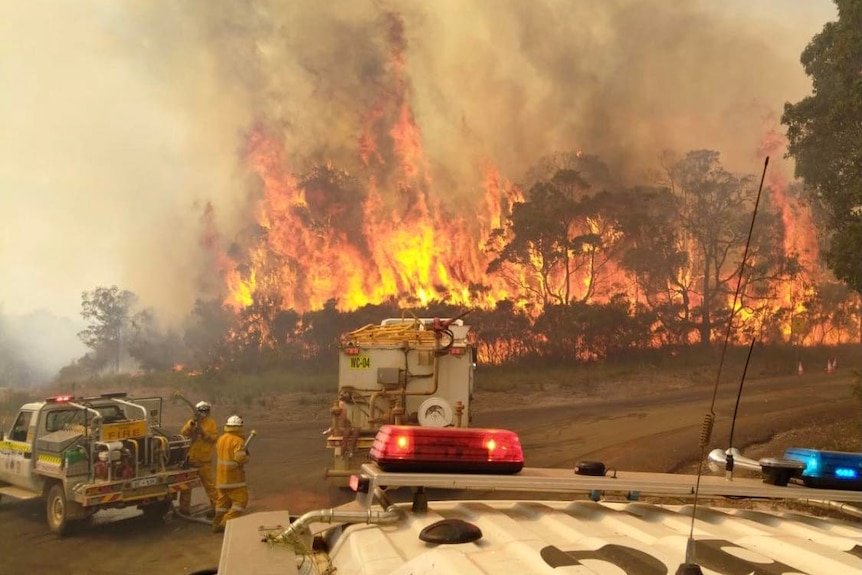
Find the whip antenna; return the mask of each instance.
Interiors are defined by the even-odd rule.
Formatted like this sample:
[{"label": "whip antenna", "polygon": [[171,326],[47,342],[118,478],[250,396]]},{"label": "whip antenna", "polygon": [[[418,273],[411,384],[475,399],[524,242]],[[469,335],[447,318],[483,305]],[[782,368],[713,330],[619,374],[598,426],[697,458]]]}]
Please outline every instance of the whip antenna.
[{"label": "whip antenna", "polygon": [[752,352],[757,338],[753,338],[751,343],[749,349],[740,382],[735,406],[731,422],[731,427],[730,431],[728,449],[726,452],[726,479],[732,479],[732,475],[734,468],[734,462],[732,450],[733,446],[733,440],[736,420],[743,387]]},{"label": "whip antenna", "polygon": [[723,366],[737,304],[739,297],[754,226],[769,160],[767,155],[764,164],[762,174],[753,212],[743,257],[740,266],[739,274],[724,341],[709,411],[704,417],[699,444],[701,449],[695,488],[689,535],[686,547],[685,561],[677,570],[677,575],[702,574],[700,566],[696,563],[695,550],[695,543],[693,533],[698,500],[699,490],[703,469],[703,464],[715,421],[715,404]]}]

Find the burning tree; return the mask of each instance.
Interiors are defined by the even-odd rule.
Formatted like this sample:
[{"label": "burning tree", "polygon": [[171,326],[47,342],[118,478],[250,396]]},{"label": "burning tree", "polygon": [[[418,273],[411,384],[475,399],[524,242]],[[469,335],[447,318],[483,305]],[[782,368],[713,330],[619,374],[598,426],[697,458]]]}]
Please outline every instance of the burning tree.
[{"label": "burning tree", "polygon": [[503,229],[498,229],[495,234],[504,240],[490,248],[497,254],[488,267],[488,273],[497,273],[511,265],[521,269],[522,273],[508,273],[508,277],[523,279],[523,284],[512,286],[533,293],[532,299],[543,307],[550,305],[566,305],[574,301],[587,302],[597,293],[597,286],[607,272],[620,244],[620,235],[615,210],[616,195],[608,192],[589,193],[589,185],[576,170],[560,169],[547,181],[536,182],[529,191],[525,201],[515,203]]},{"label": "burning tree", "polygon": [[654,314],[657,324],[653,329],[655,336],[659,338],[658,345],[668,344],[679,345],[688,343],[693,323],[693,304],[689,291],[686,271],[690,258],[680,239],[681,231],[675,216],[678,212],[677,197],[667,188],[637,187],[627,191],[619,198],[623,208],[619,210],[619,221],[625,235],[625,246],[619,261],[620,265],[632,278],[632,298],[636,303],[635,312],[642,306]]},{"label": "burning tree", "polygon": [[[675,283],[681,294],[686,316],[695,319],[701,345],[708,345],[715,326],[727,325],[728,314],[737,315],[743,307],[741,300],[735,309],[728,308],[739,277],[742,255],[746,247],[754,203],[755,190],[751,178],[733,175],[721,165],[718,151],[700,150],[691,152],[667,167],[667,185],[677,199],[677,217],[681,231],[678,239],[681,250],[688,253],[689,259]],[[753,235],[750,255],[752,262],[743,278],[743,296],[771,298],[770,290],[775,290],[773,282],[794,271],[793,256],[786,257],[772,240],[783,235],[777,221],[763,214]]]}]

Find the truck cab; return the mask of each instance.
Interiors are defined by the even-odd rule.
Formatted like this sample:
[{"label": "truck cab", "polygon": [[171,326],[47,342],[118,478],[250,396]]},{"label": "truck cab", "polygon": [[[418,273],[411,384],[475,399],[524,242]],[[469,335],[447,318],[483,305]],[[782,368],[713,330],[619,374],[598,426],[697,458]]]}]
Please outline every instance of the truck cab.
[{"label": "truck cab", "polygon": [[0,481],[28,490],[38,490],[41,483],[41,478],[33,472],[32,462],[38,417],[41,404],[37,403],[29,403],[22,406],[17,416],[8,430],[3,431],[0,437]]}]

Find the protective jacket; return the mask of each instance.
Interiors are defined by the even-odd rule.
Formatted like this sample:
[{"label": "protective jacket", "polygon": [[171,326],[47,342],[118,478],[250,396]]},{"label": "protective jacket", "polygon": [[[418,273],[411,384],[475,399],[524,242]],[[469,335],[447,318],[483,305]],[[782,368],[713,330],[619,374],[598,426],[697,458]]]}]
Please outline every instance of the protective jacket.
[{"label": "protective jacket", "polygon": [[214,419],[208,416],[198,419],[192,419],[187,422],[180,431],[181,435],[192,439],[188,455],[189,463],[196,466],[211,463],[213,450],[219,435],[218,432],[218,427]]},{"label": "protective jacket", "polygon": [[217,461],[216,484],[217,489],[232,489],[246,486],[244,465],[248,460],[248,454],[243,448],[245,438],[241,431],[227,431],[219,437],[217,445]]}]

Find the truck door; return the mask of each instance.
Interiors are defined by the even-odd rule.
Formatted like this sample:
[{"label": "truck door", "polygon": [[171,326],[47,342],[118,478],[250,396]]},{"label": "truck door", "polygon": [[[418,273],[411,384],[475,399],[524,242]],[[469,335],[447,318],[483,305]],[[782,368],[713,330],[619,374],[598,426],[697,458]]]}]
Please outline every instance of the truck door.
[{"label": "truck door", "polygon": [[33,463],[33,447],[35,435],[36,412],[24,410],[20,412],[13,425],[0,443],[0,480],[23,488],[32,488],[34,479],[32,471]]}]

